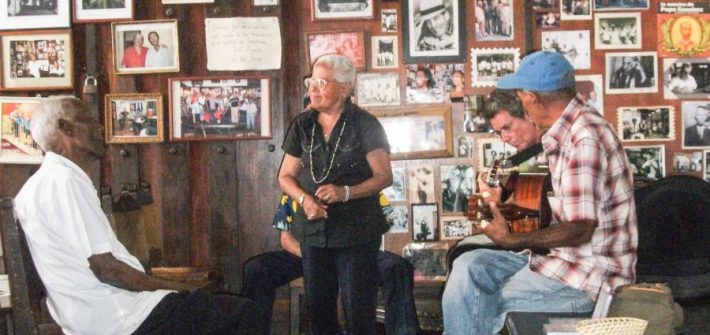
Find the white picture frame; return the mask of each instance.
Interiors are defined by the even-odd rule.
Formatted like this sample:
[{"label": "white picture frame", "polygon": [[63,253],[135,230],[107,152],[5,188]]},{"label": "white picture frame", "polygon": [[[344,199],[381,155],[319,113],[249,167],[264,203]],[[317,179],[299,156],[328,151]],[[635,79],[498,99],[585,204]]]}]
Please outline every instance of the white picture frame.
[{"label": "white picture frame", "polygon": [[31,29],[69,28],[71,23],[70,16],[70,0],[56,0],[52,2],[48,2],[44,5],[37,2],[24,2],[20,0],[4,0],[0,2],[0,31],[4,30]]}]

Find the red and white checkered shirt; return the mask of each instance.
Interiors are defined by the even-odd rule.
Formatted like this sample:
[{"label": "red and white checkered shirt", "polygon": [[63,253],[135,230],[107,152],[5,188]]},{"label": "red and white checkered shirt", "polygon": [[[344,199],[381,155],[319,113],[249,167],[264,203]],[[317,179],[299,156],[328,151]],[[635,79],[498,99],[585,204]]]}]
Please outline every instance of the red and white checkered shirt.
[{"label": "red and white checkered shirt", "polygon": [[635,281],[636,252],[638,243],[636,210],[634,198],[632,173],[624,150],[615,132],[602,116],[593,109],[585,106],[581,96],[577,96],[568,105],[560,117],[542,137],[544,152],[548,158],[554,195],[548,194],[553,217],[551,224],[570,223],[582,220],[592,220],[598,222],[590,242],[576,246],[552,248],[548,255],[532,255],[530,263],[531,270],[581,290],[594,300],[604,280],[611,289]]}]

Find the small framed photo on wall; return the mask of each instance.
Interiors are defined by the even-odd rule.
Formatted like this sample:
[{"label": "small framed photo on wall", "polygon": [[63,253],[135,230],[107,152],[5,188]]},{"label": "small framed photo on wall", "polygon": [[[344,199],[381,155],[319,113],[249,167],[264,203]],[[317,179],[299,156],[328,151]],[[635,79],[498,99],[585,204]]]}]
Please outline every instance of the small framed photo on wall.
[{"label": "small framed photo on wall", "polygon": [[474,190],[475,174],[473,167],[468,165],[440,165],[441,194],[442,212],[447,213],[455,212],[456,213],[465,213],[468,209],[468,196],[472,194]]},{"label": "small framed photo on wall", "polygon": [[386,197],[390,202],[399,201],[406,201],[405,167],[392,167],[392,185],[382,191]]},{"label": "small framed photo on wall", "polygon": [[307,70],[310,71],[310,67],[321,55],[334,53],[346,56],[354,63],[356,70],[364,70],[366,65],[365,51],[364,30],[354,30],[352,31],[337,31],[323,32],[307,33],[306,36],[307,53],[306,57],[309,61]]},{"label": "small framed photo on wall", "polygon": [[372,19],[374,16],[374,7],[373,0],[311,0],[312,4],[312,17],[313,21],[333,19]]},{"label": "small framed photo on wall", "polygon": [[528,1],[526,0],[516,0],[496,1],[485,0],[481,1],[475,1],[475,6],[474,11],[475,17],[475,39],[480,42],[495,41],[512,41],[514,38],[514,12],[513,8],[516,6],[515,1]]},{"label": "small framed photo on wall", "polygon": [[517,149],[510,145],[508,145],[499,138],[480,138],[476,141],[478,145],[478,164],[477,169],[480,171],[492,168],[494,160],[504,161],[513,155],[517,153]]},{"label": "small framed photo on wall", "polygon": [[707,126],[710,122],[710,102],[706,101],[683,101],[681,105],[682,115],[683,144],[682,149],[710,149],[710,130]]},{"label": "small framed photo on wall", "polygon": [[271,129],[270,80],[267,76],[200,77],[174,78],[169,79],[170,97],[170,141],[231,140],[266,139],[272,137]]},{"label": "small framed photo on wall", "polygon": [[606,60],[605,90],[607,94],[658,93],[657,52],[625,52],[611,53],[605,54]]},{"label": "small framed photo on wall", "polygon": [[591,68],[591,55],[590,32],[587,30],[577,30],[573,31],[544,31],[541,33],[542,47],[543,50],[556,52],[564,56],[576,70]]},{"label": "small framed photo on wall", "polygon": [[0,3],[0,30],[33,29],[66,28],[70,28],[70,0],[38,1],[8,0],[2,0]]},{"label": "small framed photo on wall", "polygon": [[448,252],[448,244],[439,242],[437,243],[418,243],[414,242],[406,245],[403,249],[402,256],[410,263],[414,266],[414,281],[445,281],[447,272],[446,256]]},{"label": "small framed photo on wall", "polygon": [[392,160],[437,158],[453,156],[453,144],[450,106],[432,106],[434,107],[400,108],[394,108],[371,110],[370,112],[377,117],[385,130],[390,146]]},{"label": "small framed photo on wall", "polygon": [[465,26],[465,0],[402,0],[403,25],[403,60],[404,64],[421,63],[460,63],[465,61],[466,43],[465,37],[466,33]]},{"label": "small framed photo on wall", "polygon": [[391,226],[387,233],[409,233],[409,224],[408,205],[391,205],[392,210],[386,217]]},{"label": "small framed photo on wall", "polygon": [[164,138],[163,125],[163,102],[161,93],[149,93],[139,94],[107,94],[105,97],[105,114],[104,118],[106,141],[108,143],[139,143],[162,142]]},{"label": "small framed photo on wall", "polygon": [[625,151],[632,170],[634,180],[655,180],[666,176],[665,165],[665,145],[652,145],[650,146],[625,146]]},{"label": "small framed photo on wall", "polygon": [[384,73],[361,73],[357,74],[357,103],[361,106],[376,106],[399,105],[400,99],[399,74],[396,72],[388,72]]},{"label": "small framed photo on wall", "polygon": [[483,48],[485,49],[471,48],[471,87],[495,86],[499,79],[508,74],[515,72],[518,66],[520,59],[520,52],[519,48]]},{"label": "small framed photo on wall", "polygon": [[381,33],[398,33],[397,16],[397,9],[381,9],[381,26],[382,24]]},{"label": "small framed photo on wall", "polygon": [[0,97],[0,137],[2,144],[0,147],[0,163],[17,164],[40,164],[43,160],[43,155],[41,149],[33,139],[30,133],[30,127],[33,113],[38,103],[45,98],[25,97]]},{"label": "small framed photo on wall", "polygon": [[424,203],[420,204],[411,204],[413,234],[412,238],[414,242],[436,241],[438,236],[438,208],[436,203]]},{"label": "small framed photo on wall", "polygon": [[592,17],[591,1],[583,1],[565,0],[561,0],[560,6],[561,18],[563,20],[590,20]]},{"label": "small framed photo on wall", "polygon": [[441,226],[440,231],[442,240],[451,240],[460,239],[465,237],[471,235],[472,231],[472,227],[473,221],[468,220],[465,216],[446,216],[441,218]]},{"label": "small framed photo on wall", "polygon": [[671,106],[646,106],[642,107],[619,107],[617,118],[617,133],[622,135],[622,140],[638,142],[647,141],[667,141],[675,139],[675,109]]},{"label": "small framed photo on wall", "polygon": [[640,13],[597,13],[594,20],[595,34],[595,49],[641,49],[641,28],[642,24]]},{"label": "small framed photo on wall", "polygon": [[710,99],[710,90],[706,89],[710,86],[710,58],[667,58],[663,59],[663,81],[664,85],[663,90],[665,99]]},{"label": "small framed photo on wall", "polygon": [[406,168],[407,178],[407,190],[409,202],[414,203],[430,203],[435,202],[434,168],[432,165],[421,165],[419,166],[409,166]]},{"label": "small framed photo on wall", "polygon": [[205,3],[213,3],[216,1],[214,0],[162,0],[162,4],[186,4]]},{"label": "small framed photo on wall", "polygon": [[76,23],[103,22],[110,21],[114,22],[117,21],[132,20],[134,16],[134,0],[104,1],[73,0],[74,4],[73,7],[74,11],[73,20]]},{"label": "small framed photo on wall", "polygon": [[0,43],[2,47],[0,54],[3,55],[0,70],[2,74],[2,80],[0,84],[0,90],[31,90],[69,89],[73,87],[73,62],[74,58],[71,34],[71,30],[37,30],[35,31],[11,32],[0,33]]},{"label": "small framed photo on wall", "polygon": [[380,36],[371,36],[372,69],[394,69],[398,68],[399,62],[398,43],[398,39],[396,35],[384,35]]},{"label": "small framed photo on wall", "polygon": [[154,21],[137,21],[112,23],[112,28],[114,59],[114,68],[117,74],[130,74],[153,73],[178,72],[180,68],[179,59],[179,44],[177,24],[177,20],[156,20]]}]

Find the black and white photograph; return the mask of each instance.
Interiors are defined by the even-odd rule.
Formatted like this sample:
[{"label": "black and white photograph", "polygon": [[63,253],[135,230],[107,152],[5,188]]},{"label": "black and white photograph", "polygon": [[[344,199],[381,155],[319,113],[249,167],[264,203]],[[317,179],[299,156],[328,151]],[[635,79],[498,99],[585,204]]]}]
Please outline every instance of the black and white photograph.
[{"label": "black and white photograph", "polygon": [[398,33],[397,16],[397,9],[381,9],[381,33]]},{"label": "black and white photograph", "polygon": [[575,77],[577,92],[582,95],[587,105],[595,109],[603,116],[604,114],[604,96],[603,89],[604,85],[602,75],[576,75]]},{"label": "black and white photograph", "polygon": [[633,173],[634,180],[641,181],[647,181],[654,180],[665,177],[665,145],[656,145],[654,146],[625,146],[625,151]]},{"label": "black and white photograph", "polygon": [[547,11],[548,10],[557,10],[560,8],[559,5],[559,0],[532,0],[532,2],[533,10],[538,11],[543,10]]},{"label": "black and white photograph", "polygon": [[114,59],[114,68],[117,74],[157,73],[170,72],[178,72],[180,68],[179,61],[179,44],[177,20],[155,20],[153,21],[142,21],[116,22],[112,23]]},{"label": "black and white photograph", "polygon": [[672,160],[672,171],[678,173],[685,173],[690,172],[690,173],[703,171],[703,151],[697,151],[695,152],[674,152]]},{"label": "black and white photograph", "polygon": [[478,171],[486,170],[491,168],[495,160],[504,161],[513,155],[518,152],[515,147],[508,145],[498,138],[482,138],[477,140],[479,158],[478,160]]},{"label": "black and white photograph", "polygon": [[335,19],[368,18],[374,18],[373,0],[312,0],[312,17],[314,21],[319,20]]},{"label": "black and white photograph", "polygon": [[73,0],[74,4],[73,8],[74,12],[73,21],[76,23],[102,22],[111,21],[132,20],[134,13],[134,2],[131,0]]},{"label": "black and white photograph", "polygon": [[535,15],[537,27],[541,29],[555,29],[559,28],[560,24],[560,13],[555,11],[551,11],[547,12],[536,12]]},{"label": "black and white photograph", "polygon": [[357,74],[357,103],[361,106],[375,106],[400,105],[400,96],[399,75],[395,72],[384,72],[382,73],[361,73]]},{"label": "black and white photograph", "polygon": [[654,141],[671,140],[675,139],[674,127],[675,125],[675,109],[671,106],[647,106],[642,107],[619,107],[617,116],[618,124],[617,134],[622,134],[622,141]]},{"label": "black and white photograph", "polygon": [[519,48],[484,48],[486,49],[471,48],[472,75],[471,86],[474,87],[495,86],[499,79],[508,74],[515,72],[518,66],[520,59],[520,52]]},{"label": "black and white photograph", "polygon": [[371,49],[372,55],[371,60],[373,69],[391,69],[398,68],[399,64],[398,47],[398,37],[395,35],[385,35],[381,36],[371,36]]},{"label": "black and white photograph", "polygon": [[626,10],[645,9],[649,8],[649,0],[594,0],[594,11],[607,11]]},{"label": "black and white photograph", "polygon": [[471,235],[473,222],[469,220],[464,216],[448,216],[446,217],[442,217],[441,221],[441,225],[440,232],[442,240],[459,239]]},{"label": "black and white photograph", "polygon": [[440,165],[441,196],[442,212],[447,213],[453,212],[464,213],[467,211],[467,197],[473,193],[475,174],[473,167],[469,165]]},{"label": "black and white photograph", "polygon": [[710,182],[710,150],[705,150],[703,151],[704,161],[704,168],[703,177],[706,181]]},{"label": "black and white photograph", "polygon": [[434,167],[431,165],[423,165],[421,166],[410,166],[406,167],[406,175],[409,203],[429,203],[435,201],[434,172]]},{"label": "black and white photograph", "polygon": [[587,30],[576,30],[574,31],[543,31],[541,34],[542,46],[542,50],[553,51],[563,55],[573,66],[576,70],[591,69],[591,61],[590,32]]},{"label": "black and white photograph", "polygon": [[411,204],[412,228],[412,237],[413,241],[417,242],[436,241],[438,236],[438,207],[436,203],[420,203],[420,204]]},{"label": "black and white photograph", "polygon": [[606,94],[654,93],[658,92],[657,65],[657,52],[620,52],[618,53],[606,53],[606,73],[605,77],[606,83]]},{"label": "black and white photograph", "polygon": [[410,243],[403,248],[402,255],[406,260],[414,266],[414,281],[432,280],[445,281],[447,272],[446,265],[446,257],[448,250],[448,245],[445,243]]},{"label": "black and white photograph", "polygon": [[681,105],[682,115],[683,144],[682,149],[710,149],[710,102],[706,101],[683,101]]},{"label": "black and white photograph", "polygon": [[408,205],[391,205],[392,210],[386,217],[391,226],[387,233],[409,233],[409,228],[408,221],[409,223],[408,212]]},{"label": "black and white photograph", "polygon": [[385,196],[390,202],[401,201],[406,201],[405,176],[405,167],[392,167],[392,173],[393,178],[392,181],[392,185],[383,190]]},{"label": "black and white photograph", "polygon": [[514,13],[513,9],[515,0],[476,0],[474,9],[475,19],[475,37],[477,41],[508,41],[514,39]]},{"label": "black and white photograph", "polygon": [[385,131],[390,145],[390,160],[423,159],[454,156],[454,149],[452,131],[451,106],[440,104],[435,106],[409,106],[396,108],[370,109],[371,113],[378,119]]},{"label": "black and white photograph", "polygon": [[468,133],[491,133],[492,129],[490,124],[483,116],[485,110],[484,107],[484,96],[480,95],[466,95],[464,98],[464,121],[463,119],[464,130]]},{"label": "black and white photograph", "polygon": [[591,0],[561,0],[561,5],[560,9],[561,13],[561,20],[590,20],[592,17]]},{"label": "black and white photograph", "polygon": [[664,99],[710,99],[710,58],[665,58],[663,60],[664,94]]},{"label": "black and white photograph", "polygon": [[0,0],[0,30],[32,29],[45,28],[66,28],[70,27],[70,0]]},{"label": "black and white photograph", "polygon": [[595,36],[595,49],[640,49],[642,45],[641,39],[642,35],[641,26],[641,14],[637,12],[635,13],[597,13],[594,18]]},{"label": "black and white photograph", "polygon": [[404,0],[402,6],[403,14],[403,60],[405,64],[420,63],[446,63],[463,62],[465,58],[465,50],[466,46],[465,39],[466,32],[465,27],[465,0]]},{"label": "black and white photograph", "polygon": [[465,135],[459,135],[456,140],[456,157],[461,158],[473,158],[473,139]]}]

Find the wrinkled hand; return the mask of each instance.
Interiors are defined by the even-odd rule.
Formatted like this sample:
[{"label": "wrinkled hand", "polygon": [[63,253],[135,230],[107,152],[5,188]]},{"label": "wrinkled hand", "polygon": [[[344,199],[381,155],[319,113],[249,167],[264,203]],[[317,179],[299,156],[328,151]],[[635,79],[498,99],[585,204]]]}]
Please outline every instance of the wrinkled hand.
[{"label": "wrinkled hand", "polygon": [[342,202],[345,198],[345,190],[343,186],[337,186],[332,184],[328,184],[319,187],[315,192],[315,196],[319,199],[321,203],[326,204],[330,204],[338,202]]},{"label": "wrinkled hand", "polygon": [[302,204],[301,205],[303,208],[308,220],[316,220],[324,218],[327,218],[327,206],[320,203],[314,196],[306,195]]},{"label": "wrinkled hand", "polygon": [[489,206],[493,219],[488,225],[481,225],[483,233],[487,235],[493,241],[497,244],[501,246],[506,246],[510,233],[509,227],[505,219],[495,203],[491,202]]},{"label": "wrinkled hand", "polygon": [[477,180],[479,191],[482,194],[484,203],[499,202],[501,201],[502,187],[497,187],[493,188],[489,186],[486,180],[490,172],[484,172],[478,174]]}]

